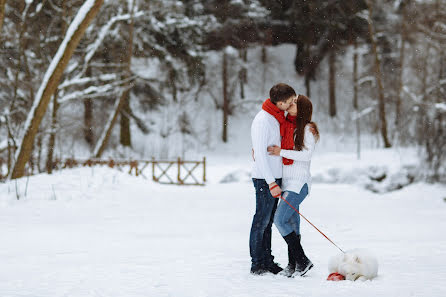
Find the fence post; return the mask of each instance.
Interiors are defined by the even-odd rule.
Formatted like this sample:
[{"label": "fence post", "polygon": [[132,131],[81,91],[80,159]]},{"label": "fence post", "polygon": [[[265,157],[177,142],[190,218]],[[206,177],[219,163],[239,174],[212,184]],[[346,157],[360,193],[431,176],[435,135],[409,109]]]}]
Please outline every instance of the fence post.
[{"label": "fence post", "polygon": [[179,184],[183,184],[183,181],[181,179],[181,159],[182,158],[178,157],[178,172],[177,179]]},{"label": "fence post", "polygon": [[206,157],[203,157],[203,181],[205,184],[206,180]]},{"label": "fence post", "polygon": [[153,156],[152,157],[152,180],[155,181],[156,181],[155,174],[155,160]]}]

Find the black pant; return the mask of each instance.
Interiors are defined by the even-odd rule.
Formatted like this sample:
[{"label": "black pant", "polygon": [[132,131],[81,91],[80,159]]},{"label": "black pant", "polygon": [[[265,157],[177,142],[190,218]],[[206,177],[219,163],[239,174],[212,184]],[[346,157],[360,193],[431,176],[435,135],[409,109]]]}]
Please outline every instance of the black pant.
[{"label": "black pant", "polygon": [[[252,265],[256,266],[272,262],[274,258],[271,253],[271,241],[272,225],[275,212],[277,207],[278,199],[273,197],[270,192],[269,186],[264,179],[253,179],[253,181],[256,193],[256,212],[253,218],[249,241],[250,247],[250,253],[252,260]],[[276,183],[281,186],[282,179],[277,179]]]}]

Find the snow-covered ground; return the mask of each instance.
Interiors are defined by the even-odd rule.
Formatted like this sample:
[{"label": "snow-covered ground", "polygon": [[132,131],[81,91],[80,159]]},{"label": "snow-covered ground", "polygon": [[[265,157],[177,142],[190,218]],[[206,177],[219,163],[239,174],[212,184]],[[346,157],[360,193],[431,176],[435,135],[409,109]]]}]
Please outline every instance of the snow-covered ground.
[{"label": "snow-covered ground", "polygon": [[[250,180],[250,123],[259,106],[231,116],[229,127],[229,144],[217,142],[219,115],[202,127],[212,140],[208,147],[196,142],[192,145],[198,149],[185,152],[185,159],[200,159],[207,156],[207,185],[203,187],[167,186],[104,167],[70,169],[48,175],[44,174],[0,184],[0,297],[47,297],[122,296],[188,297],[255,296],[446,296],[446,287],[442,284],[446,278],[446,220],[446,186],[421,183],[406,184],[419,164],[416,149],[375,149],[370,137],[364,136],[360,161],[356,159],[354,137],[350,135],[330,135],[322,122],[320,126],[321,138],[312,161],[313,186],[311,195],[302,205],[302,213],[344,249],[366,248],[378,256],[379,266],[378,279],[365,282],[328,282],[328,260],[339,251],[303,220],[302,224],[303,246],[315,266],[304,278],[289,279],[281,276],[253,276],[249,274],[250,263],[248,237],[255,206],[254,189]],[[284,267],[287,261],[285,242],[273,226],[273,253]],[[135,145],[141,156],[150,157],[152,151],[162,151],[162,146],[149,148],[154,139],[150,136],[135,137]],[[387,189],[401,182],[405,188],[385,193]],[[382,178],[384,173],[387,177],[381,182],[372,180]]]},{"label": "snow-covered ground", "polygon": [[[442,200],[446,195],[445,186],[416,183],[399,190],[383,194],[375,194],[358,184],[336,183],[313,183],[311,196],[302,204],[302,213],[344,249],[367,248],[377,256],[379,263],[378,277],[374,281],[360,282],[327,282],[328,260],[339,251],[304,221],[302,221],[303,244],[307,254],[316,266],[305,277],[291,279],[280,276],[253,276],[249,274],[250,262],[248,243],[250,226],[255,206],[254,189],[248,178],[229,183],[220,183],[221,179],[231,173],[250,167],[249,153],[230,145],[221,149],[226,151],[226,155],[208,156],[208,184],[203,187],[185,187],[161,185],[108,168],[82,168],[60,171],[51,176],[45,174],[0,184],[0,297],[123,296],[172,296],[176,297],[229,296],[446,296],[444,281],[446,277],[446,203]],[[376,153],[364,153],[364,160],[356,163],[354,154],[324,153],[314,157],[313,172],[322,172],[326,168],[339,166],[360,168],[362,163],[378,162]],[[278,262],[285,266],[287,261],[285,242],[274,227],[273,232],[273,252]],[[392,153],[380,152],[379,157],[393,164]],[[16,200],[17,190],[21,199]]]}]

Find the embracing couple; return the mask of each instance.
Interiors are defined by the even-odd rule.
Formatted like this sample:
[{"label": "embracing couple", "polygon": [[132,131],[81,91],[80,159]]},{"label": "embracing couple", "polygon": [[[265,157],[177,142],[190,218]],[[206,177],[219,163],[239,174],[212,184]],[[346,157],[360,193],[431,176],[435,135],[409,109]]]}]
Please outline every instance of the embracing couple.
[{"label": "embracing couple", "polygon": [[[281,83],[272,87],[270,91],[270,98],[263,103],[262,109],[253,120],[251,131],[254,164],[252,174],[256,197],[256,209],[251,228],[249,245],[252,262],[251,269],[251,274],[280,273],[290,277],[296,275],[303,275],[314,266],[311,261],[307,258],[301,245],[300,222],[300,216],[288,204],[299,210],[299,205],[309,193],[311,185],[310,163],[315,144],[319,138],[319,134],[316,124],[311,121],[312,113],[312,102],[305,96],[301,95],[297,96],[293,88],[286,84]],[[288,246],[288,265],[284,270],[274,262],[271,250],[271,235],[273,222],[284,239]]]}]

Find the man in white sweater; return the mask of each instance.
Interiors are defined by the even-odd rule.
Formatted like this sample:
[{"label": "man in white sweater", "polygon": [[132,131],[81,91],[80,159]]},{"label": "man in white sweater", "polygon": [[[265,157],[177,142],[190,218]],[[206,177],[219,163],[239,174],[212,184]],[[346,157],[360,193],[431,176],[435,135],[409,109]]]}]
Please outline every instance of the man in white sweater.
[{"label": "man in white sweater", "polygon": [[284,112],[290,107],[296,97],[294,89],[288,85],[281,83],[272,87],[270,91],[270,98],[264,102],[262,109],[256,116],[252,123],[251,130],[252,144],[254,152],[254,162],[252,170],[252,176],[256,194],[256,211],[253,218],[250,236],[251,273],[259,275],[270,272],[277,275],[282,269],[273,260],[274,258],[271,253],[271,230],[275,211],[277,207],[278,198],[281,194],[282,162],[282,157],[278,156],[272,156],[267,153],[268,146],[281,146],[280,123],[285,120]]}]

